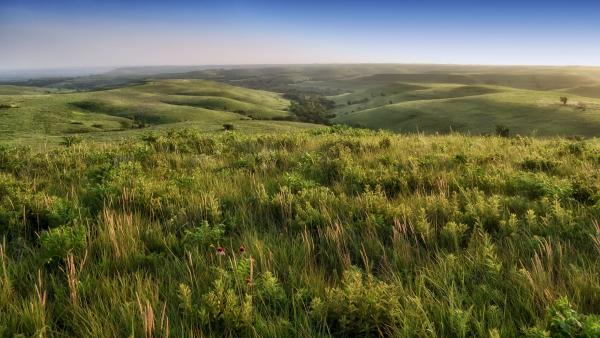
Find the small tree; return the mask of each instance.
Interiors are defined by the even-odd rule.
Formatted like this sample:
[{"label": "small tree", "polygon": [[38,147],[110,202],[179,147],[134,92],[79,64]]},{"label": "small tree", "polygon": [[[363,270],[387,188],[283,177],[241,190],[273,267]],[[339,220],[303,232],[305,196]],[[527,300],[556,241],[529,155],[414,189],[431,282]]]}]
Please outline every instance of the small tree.
[{"label": "small tree", "polygon": [[566,105],[568,101],[568,97],[560,97],[560,100],[563,105]]},{"label": "small tree", "polygon": [[508,137],[509,135],[509,129],[507,126],[503,125],[497,125],[496,128],[496,135],[502,137]]},{"label": "small tree", "polygon": [[60,144],[66,147],[71,147],[75,145],[80,144],[83,140],[83,138],[81,136],[77,135],[70,135],[72,136],[67,136],[63,138],[63,140]]}]

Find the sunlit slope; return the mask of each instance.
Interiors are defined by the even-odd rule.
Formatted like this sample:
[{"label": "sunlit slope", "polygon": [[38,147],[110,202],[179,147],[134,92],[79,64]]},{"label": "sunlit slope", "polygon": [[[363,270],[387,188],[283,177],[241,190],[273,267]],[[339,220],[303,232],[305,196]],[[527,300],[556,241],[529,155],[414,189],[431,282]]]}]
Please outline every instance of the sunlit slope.
[{"label": "sunlit slope", "polygon": [[566,93],[578,95],[588,97],[596,98],[600,98],[600,84],[598,85],[584,86],[576,87],[565,90],[564,90]]},{"label": "sunlit slope", "polygon": [[540,90],[566,90],[572,88],[586,86],[592,86],[600,84],[600,73],[598,69],[592,69],[572,67],[561,68],[553,67],[546,68],[532,67],[505,67],[451,66],[445,67],[423,66],[419,67],[399,68],[385,72],[383,67],[379,73],[361,75],[342,78],[320,79],[316,78],[293,85],[300,88],[318,90],[337,91],[337,93],[350,92],[367,88],[394,84],[399,82],[406,83],[416,83],[425,85],[438,83],[449,84],[496,86],[501,86],[521,89]]},{"label": "sunlit slope", "polygon": [[11,139],[22,136],[29,137],[44,135],[57,135],[122,131],[131,131],[141,126],[154,128],[171,124],[184,123],[192,123],[196,125],[208,124],[214,126],[233,121],[260,119],[266,119],[289,116],[286,110],[290,103],[275,93],[249,89],[203,80],[167,80],[146,83],[146,84],[103,91],[64,93],[46,93],[41,89],[9,87],[0,88],[0,92],[15,93],[24,93],[20,95],[0,95],[0,139]]},{"label": "sunlit slope", "polygon": [[461,97],[495,93],[500,91],[501,89],[489,86],[480,86],[449,84],[428,84],[428,85],[404,83],[396,83],[388,85],[379,86],[356,91],[352,93],[348,93],[331,97],[336,103],[335,113],[340,114],[344,114],[406,101],[439,99]]},{"label": "sunlit slope", "polygon": [[0,95],[27,95],[42,94],[46,94],[58,92],[58,90],[53,88],[49,88],[31,87],[27,86],[5,85],[0,85]]},{"label": "sunlit slope", "polygon": [[410,132],[416,131],[435,132],[455,131],[477,133],[493,132],[497,124],[507,125],[512,133],[546,135],[571,135],[596,136],[600,135],[600,100],[585,97],[571,96],[568,105],[562,105],[559,99],[563,92],[519,90],[504,87],[461,85],[415,85],[396,84],[333,97],[337,104],[335,122],[387,130]]}]

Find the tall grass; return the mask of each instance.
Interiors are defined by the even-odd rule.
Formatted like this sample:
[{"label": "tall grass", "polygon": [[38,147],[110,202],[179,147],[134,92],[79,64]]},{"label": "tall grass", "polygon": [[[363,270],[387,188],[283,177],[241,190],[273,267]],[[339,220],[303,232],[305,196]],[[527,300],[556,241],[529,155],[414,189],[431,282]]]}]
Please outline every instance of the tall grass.
[{"label": "tall grass", "polygon": [[600,142],[593,140],[576,142],[564,139],[474,137],[457,134],[442,136],[400,135],[334,127],[317,131],[243,136],[232,131],[210,136],[189,130],[157,134],[119,144],[78,143],[43,151],[8,146],[0,149],[0,336],[137,336],[141,337],[224,336],[232,337],[351,336],[467,337],[472,336],[600,336],[600,228]]}]

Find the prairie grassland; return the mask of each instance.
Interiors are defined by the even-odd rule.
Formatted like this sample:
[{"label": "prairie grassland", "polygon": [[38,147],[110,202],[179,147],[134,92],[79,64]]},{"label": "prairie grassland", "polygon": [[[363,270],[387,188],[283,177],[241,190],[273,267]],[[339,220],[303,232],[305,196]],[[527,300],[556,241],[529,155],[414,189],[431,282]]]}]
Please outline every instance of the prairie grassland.
[{"label": "prairie grassland", "polygon": [[163,81],[149,81],[144,84],[103,91],[50,93],[46,92],[41,88],[35,89],[28,87],[0,86],[0,142],[15,141],[36,142],[58,136],[84,134],[90,137],[101,136],[105,133],[126,132],[134,132],[141,128],[159,128],[167,124],[187,123],[192,124],[205,124],[211,128],[215,126],[239,121],[264,120],[289,116],[288,108],[290,103],[278,94],[264,91],[248,89],[210,81],[194,80],[167,80]]},{"label": "prairie grassland", "polygon": [[323,337],[327,336],[486,337],[524,336],[596,337],[600,336],[600,171],[600,141],[592,140],[478,137],[455,134],[442,136],[400,135],[337,127],[316,130],[252,135],[227,132],[209,135],[187,129],[155,133],[120,143],[66,142],[66,146],[43,151],[6,145],[0,148],[0,336],[188,337],[197,336]]},{"label": "prairie grassland", "polygon": [[[506,125],[513,133],[522,135],[555,136],[571,136],[576,135],[590,137],[600,135],[600,100],[558,91],[542,91],[483,85],[394,83],[385,85],[378,85],[331,97],[336,103],[334,122],[377,129],[381,128],[398,132],[413,132],[420,131],[429,133],[455,131],[466,133],[479,134],[493,131],[496,125]],[[563,96],[568,96],[568,104],[562,104],[559,99]]]}]

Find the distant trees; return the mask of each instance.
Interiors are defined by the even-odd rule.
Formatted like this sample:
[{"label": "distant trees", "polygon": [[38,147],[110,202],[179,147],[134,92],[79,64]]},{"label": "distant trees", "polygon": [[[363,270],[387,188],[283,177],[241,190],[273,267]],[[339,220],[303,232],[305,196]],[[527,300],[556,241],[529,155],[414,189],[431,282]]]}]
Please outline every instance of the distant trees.
[{"label": "distant trees", "polygon": [[563,105],[566,105],[568,101],[568,97],[560,97],[560,100]]},{"label": "distant trees", "polygon": [[305,122],[328,124],[330,118],[335,116],[329,112],[335,107],[335,102],[324,97],[318,94],[294,93],[288,93],[284,96],[291,100],[290,111],[295,114],[298,119]]},{"label": "distant trees", "polygon": [[130,119],[132,120],[131,127],[133,129],[143,129],[149,126],[148,125],[148,124],[144,117],[140,116],[134,116]]},{"label": "distant trees", "polygon": [[60,142],[60,144],[66,147],[71,147],[77,144],[80,144],[83,140],[83,138],[81,136],[77,135],[70,135],[72,136],[67,136],[63,138],[62,142]]},{"label": "distant trees", "polygon": [[508,137],[509,135],[509,129],[507,126],[503,125],[497,125],[496,128],[496,135],[502,137]]},{"label": "distant trees", "polygon": [[349,100],[347,101],[347,105],[360,104],[365,103],[369,101],[369,98],[365,97],[365,98],[358,100],[353,101]]}]

